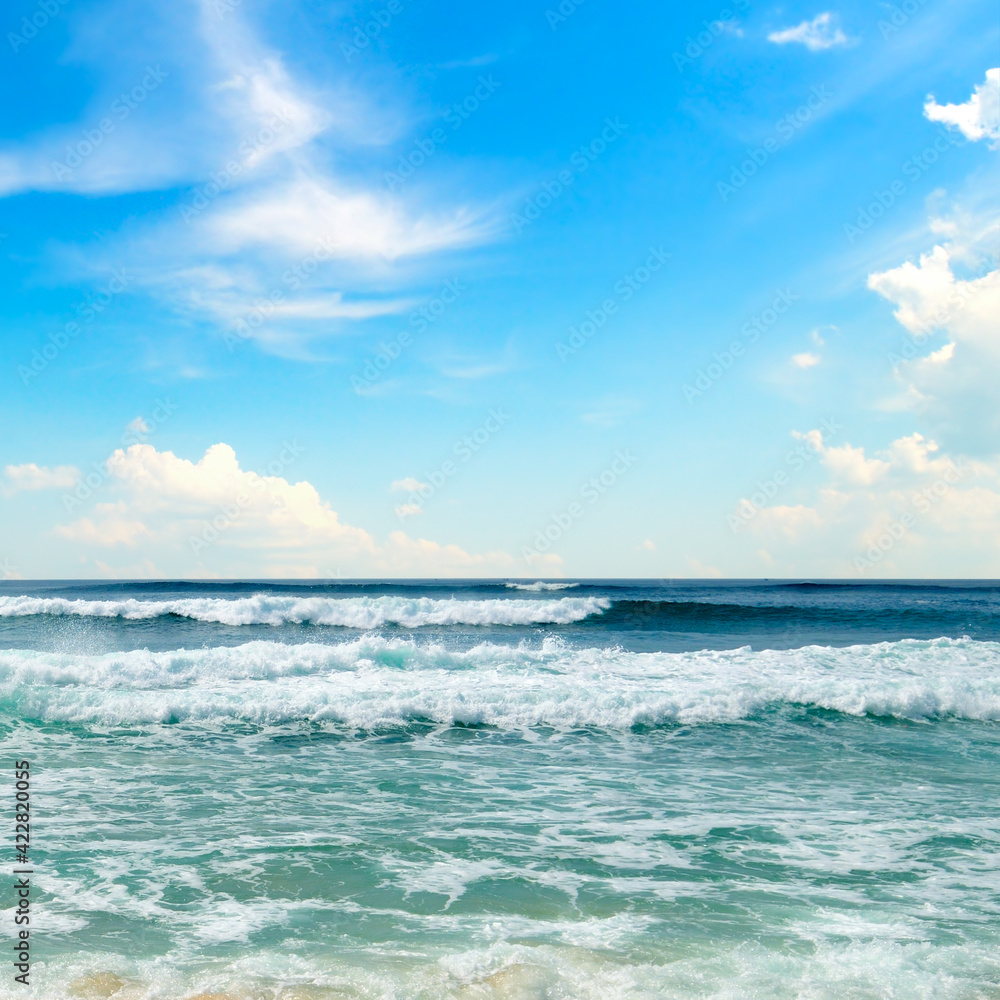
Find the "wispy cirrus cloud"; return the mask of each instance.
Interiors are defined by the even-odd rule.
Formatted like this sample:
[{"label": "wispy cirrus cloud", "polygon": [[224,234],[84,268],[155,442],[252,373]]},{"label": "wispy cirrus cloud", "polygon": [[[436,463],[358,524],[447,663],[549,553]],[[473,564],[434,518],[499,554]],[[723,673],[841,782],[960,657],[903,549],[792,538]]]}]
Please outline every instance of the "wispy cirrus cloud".
[{"label": "wispy cirrus cloud", "polygon": [[[400,311],[412,304],[414,269],[394,266],[485,241],[496,235],[495,207],[449,202],[449,195],[430,186],[392,194],[348,165],[398,137],[406,119],[332,69],[321,82],[292,74],[279,53],[265,43],[241,8],[219,17],[211,0],[137,12],[109,0],[103,7],[103,34],[87,19],[87,37],[71,44],[72,58],[89,63],[98,84],[76,123],[53,125],[0,148],[0,196],[30,190],[109,196],[140,191],[171,190],[166,207],[94,244],[59,248],[63,270],[85,281],[128,258],[137,276],[130,292],[149,294],[174,311],[225,329],[267,301],[268,323],[248,326],[248,336],[266,349],[281,354],[351,324]],[[153,66],[141,41],[127,44],[115,27],[116,12],[126,22],[143,16],[155,24],[161,58]],[[77,145],[87,152],[69,172],[54,173],[50,163]],[[126,96],[145,88],[138,103]]]}]

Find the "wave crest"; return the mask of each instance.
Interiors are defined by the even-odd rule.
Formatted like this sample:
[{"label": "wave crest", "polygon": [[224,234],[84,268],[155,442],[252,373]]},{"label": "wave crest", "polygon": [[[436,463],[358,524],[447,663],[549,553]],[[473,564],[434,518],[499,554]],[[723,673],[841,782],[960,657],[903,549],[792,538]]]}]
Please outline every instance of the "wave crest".
[{"label": "wave crest", "polygon": [[245,598],[193,598],[159,601],[133,599],[117,600],[91,600],[21,596],[0,598],[0,617],[56,615],[132,619],[149,619],[171,615],[234,626],[257,624],[271,625],[302,624],[368,629],[391,625],[413,628],[430,625],[498,625],[569,624],[603,612],[612,605],[609,599],[596,597],[537,599],[501,598],[488,600],[469,600],[397,597],[393,596],[342,598],[259,595]]},{"label": "wave crest", "polygon": [[967,640],[904,641],[843,648],[682,653],[635,653],[617,649],[571,649],[557,639],[532,648],[485,643],[466,651],[368,636],[336,645],[253,642],[236,647],[162,652],[136,651],[87,656],[27,651],[0,651],[0,712],[24,719],[119,725],[176,721],[278,724],[296,721],[330,722],[366,730],[420,723],[488,725],[510,730],[538,726],[623,730],[638,726],[731,722],[788,706],[827,710],[851,716],[879,716],[923,720],[943,718],[1000,721],[1000,644]]}]

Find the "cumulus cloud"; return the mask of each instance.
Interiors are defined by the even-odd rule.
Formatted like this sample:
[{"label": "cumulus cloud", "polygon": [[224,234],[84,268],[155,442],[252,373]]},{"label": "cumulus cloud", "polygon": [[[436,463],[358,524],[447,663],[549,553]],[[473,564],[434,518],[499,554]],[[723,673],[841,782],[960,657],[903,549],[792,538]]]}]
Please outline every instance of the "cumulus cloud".
[{"label": "cumulus cloud", "polygon": [[996,405],[996,386],[1000,380],[1000,272],[994,260],[982,263],[973,275],[963,279],[955,274],[955,259],[968,258],[966,250],[945,244],[887,271],[870,274],[868,286],[895,306],[894,315],[906,333],[890,355],[903,390],[898,405],[918,410],[932,419],[939,432],[953,442],[962,439],[964,446],[993,451],[1000,426],[1000,412]]},{"label": "cumulus cloud", "polygon": [[508,572],[516,565],[507,552],[469,553],[457,545],[412,538],[396,530],[380,545],[367,530],[344,523],[309,481],[291,482],[285,475],[302,451],[295,442],[285,445],[265,475],[242,469],[233,448],[222,443],[211,446],[196,463],[144,443],[115,451],[107,461],[108,482],[103,489],[110,498],[85,515],[53,529],[59,537],[106,561],[106,551],[128,551],[174,575],[266,576],[270,574],[300,576],[329,575],[322,567],[338,566],[352,575],[435,575]]},{"label": "cumulus cloud", "polygon": [[971,141],[978,141],[985,138],[995,141],[1000,140],[1000,67],[987,70],[984,82],[975,86],[969,100],[961,104],[938,104],[932,95],[928,96],[923,113],[930,121],[939,122],[958,129]]},{"label": "cumulus cloud", "polygon": [[734,529],[747,532],[746,546],[767,553],[765,563],[791,575],[804,572],[833,576],[928,576],[928,567],[941,576],[993,576],[1000,570],[1000,463],[945,453],[938,443],[917,432],[897,438],[888,447],[868,457],[864,448],[850,443],[828,444],[818,430],[798,437],[809,442],[827,478],[817,486],[808,485],[804,475],[793,466],[786,468],[780,485],[768,487],[769,496],[758,505],[743,499],[729,519]]},{"label": "cumulus cloud", "polygon": [[795,26],[773,32],[768,35],[768,40],[776,44],[800,43],[811,51],[825,50],[840,45],[848,44],[849,39],[836,24],[831,12],[823,12],[811,20],[805,20]]},{"label": "cumulus cloud", "polygon": [[77,468],[67,465],[51,468],[33,463],[19,465],[7,465],[4,470],[3,492],[9,496],[21,491],[33,491],[64,488],[70,488],[78,481],[80,474]]},{"label": "cumulus cloud", "polygon": [[833,473],[835,478],[853,484],[870,485],[884,476],[890,467],[888,462],[877,459],[866,458],[864,448],[854,447],[849,444],[822,449],[822,461]]}]

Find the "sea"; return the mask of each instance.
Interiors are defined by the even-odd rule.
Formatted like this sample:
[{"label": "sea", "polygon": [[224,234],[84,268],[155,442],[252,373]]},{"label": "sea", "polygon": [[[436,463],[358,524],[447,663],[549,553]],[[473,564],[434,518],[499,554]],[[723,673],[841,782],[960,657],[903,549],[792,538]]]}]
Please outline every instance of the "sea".
[{"label": "sea", "polygon": [[[0,997],[100,1000],[499,1000],[1000,998],[1000,582],[658,581],[414,581],[44,582],[0,582],[0,787],[5,802]],[[18,983],[15,873],[30,869],[30,974]],[[30,844],[15,839],[15,767],[29,771]]]}]

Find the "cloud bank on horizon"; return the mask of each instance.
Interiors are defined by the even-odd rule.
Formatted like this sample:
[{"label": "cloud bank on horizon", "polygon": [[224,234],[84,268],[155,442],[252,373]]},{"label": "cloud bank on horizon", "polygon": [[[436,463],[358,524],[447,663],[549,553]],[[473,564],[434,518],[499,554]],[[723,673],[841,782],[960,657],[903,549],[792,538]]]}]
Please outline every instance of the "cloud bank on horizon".
[{"label": "cloud bank on horizon", "polygon": [[648,26],[638,37],[610,13],[587,5],[556,21],[526,3],[496,11],[360,7],[191,2],[135,7],[113,0],[87,0],[35,21],[11,16],[6,71],[26,95],[0,140],[0,193],[6,204],[2,419],[0,560],[8,577],[351,576],[1000,576],[1000,283],[996,159],[1000,133],[1000,68],[993,65],[998,32],[985,2],[876,15],[860,4],[835,9],[629,9]]}]

